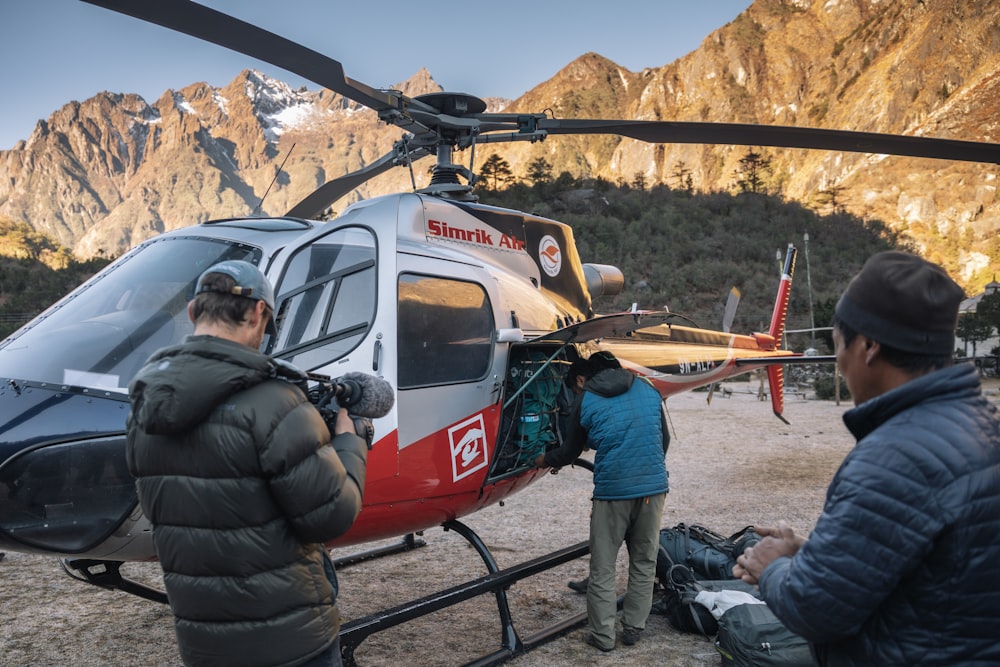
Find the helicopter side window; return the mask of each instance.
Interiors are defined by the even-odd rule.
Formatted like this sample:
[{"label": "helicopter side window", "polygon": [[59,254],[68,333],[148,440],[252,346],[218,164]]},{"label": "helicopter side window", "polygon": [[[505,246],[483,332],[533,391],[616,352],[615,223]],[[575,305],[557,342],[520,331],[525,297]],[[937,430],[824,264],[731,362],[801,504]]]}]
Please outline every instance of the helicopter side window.
[{"label": "helicopter side window", "polygon": [[489,369],[492,358],[493,326],[492,308],[485,290],[479,285],[469,282],[419,275],[405,274],[399,276],[398,309],[398,380],[400,388],[436,384],[473,381],[483,378]]},{"label": "helicopter side window", "polygon": [[369,231],[359,228],[344,228],[300,249],[290,261],[280,283],[276,319],[278,334],[274,347],[277,355],[306,370],[316,369],[350,352],[362,341],[374,318],[376,303],[376,251],[374,238]]}]

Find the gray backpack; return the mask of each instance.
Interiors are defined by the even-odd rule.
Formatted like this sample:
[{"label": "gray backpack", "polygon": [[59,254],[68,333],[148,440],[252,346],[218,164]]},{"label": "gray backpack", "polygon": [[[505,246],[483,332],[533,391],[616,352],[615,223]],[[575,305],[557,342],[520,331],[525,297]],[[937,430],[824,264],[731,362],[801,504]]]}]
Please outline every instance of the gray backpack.
[{"label": "gray backpack", "polygon": [[806,640],[788,630],[767,606],[762,604],[741,604],[728,609],[719,620],[715,645],[722,658],[722,664],[726,667],[809,667],[817,665]]}]

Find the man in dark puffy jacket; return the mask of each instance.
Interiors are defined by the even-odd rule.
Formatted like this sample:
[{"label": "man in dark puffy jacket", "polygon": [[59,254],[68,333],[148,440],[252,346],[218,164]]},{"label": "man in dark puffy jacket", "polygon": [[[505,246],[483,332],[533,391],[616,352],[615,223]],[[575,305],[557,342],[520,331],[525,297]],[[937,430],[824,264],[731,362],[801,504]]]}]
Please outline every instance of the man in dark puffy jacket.
[{"label": "man in dark puffy jacket", "polygon": [[[844,460],[829,487],[824,510],[807,541],[783,524],[757,530],[767,537],[739,558],[733,573],[752,583],[757,582],[768,605],[788,628],[809,640],[821,665],[1000,665],[1000,425],[996,408],[982,395],[978,373],[972,364],[952,365],[956,323],[963,292],[940,267],[907,253],[892,251],[873,256],[849,285],[835,309],[834,334],[837,361],[856,406],[844,414],[844,422],[859,442]],[[775,470],[775,483],[780,483],[781,470]]]},{"label": "man in dark puffy jacket", "polygon": [[337,584],[333,566],[322,543],[347,532],[361,508],[368,448],[344,408],[338,412],[333,439],[320,414],[296,385],[279,379],[279,365],[258,351],[266,330],[273,330],[274,293],[263,274],[248,262],[226,261],[209,268],[200,278],[188,311],[196,329],[182,344],[157,351],[129,386],[132,409],[128,423],[127,462],[135,478],[141,507],[153,525],[154,546],[161,563],[181,656],[187,666],[341,666],[338,635]]},{"label": "man in dark puffy jacket", "polygon": [[615,623],[616,615],[615,568],[618,551],[624,541],[629,555],[629,575],[622,616],[622,644],[632,645],[639,641],[651,608],[663,505],[668,486],[668,477],[664,458],[669,441],[660,395],[653,387],[619,364],[610,353],[598,352],[587,359],[574,362],[565,380],[577,395],[570,412],[566,439],[560,447],[539,456],[535,462],[537,467],[560,467],[571,463],[588,447],[594,449],[594,486],[590,527],[590,574],[586,590],[589,628],[583,635],[584,641],[602,651],[611,651],[616,645]]}]

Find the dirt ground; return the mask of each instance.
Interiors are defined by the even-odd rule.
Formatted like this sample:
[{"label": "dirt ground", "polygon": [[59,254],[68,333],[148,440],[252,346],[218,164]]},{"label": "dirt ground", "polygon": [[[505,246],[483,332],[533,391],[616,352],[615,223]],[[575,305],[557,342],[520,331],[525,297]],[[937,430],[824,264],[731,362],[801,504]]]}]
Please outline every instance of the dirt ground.
[{"label": "dirt ground", "polygon": [[[662,524],[699,523],[727,535],[749,524],[765,525],[784,518],[800,531],[809,532],[820,512],[826,485],[853,442],[840,418],[849,405],[789,396],[785,415],[791,424],[784,424],[771,414],[770,404],[757,401],[754,383],[733,383],[730,398],[717,393],[709,406],[704,392],[687,393],[667,401],[673,438],[667,460],[671,484]],[[180,665],[168,607],[122,593],[102,590],[68,578],[56,559],[8,552],[0,565],[0,597],[4,619],[0,629],[0,666],[62,667]],[[490,548],[501,569],[586,540],[591,473],[576,466],[548,476],[508,500],[463,519]],[[340,570],[340,608],[347,621],[486,575],[482,560],[460,535],[435,528],[424,533],[425,548]],[[373,666],[407,664],[430,667],[466,664],[501,647],[501,633],[494,596],[483,596],[369,637],[355,653],[359,665]],[[507,662],[514,667],[621,665],[715,666],[722,662],[710,641],[674,631],[661,616],[652,615],[641,643],[603,654],[581,642],[579,629]],[[508,592],[515,629],[522,640],[557,621],[585,611],[584,596],[570,591],[565,582],[587,575],[586,557],[514,584]],[[158,564],[131,564],[122,569],[138,580],[158,583]],[[1000,401],[1000,384],[992,380],[986,388],[994,401]],[[625,590],[624,549],[619,562],[619,590]],[[334,551],[335,558],[351,550]]]}]

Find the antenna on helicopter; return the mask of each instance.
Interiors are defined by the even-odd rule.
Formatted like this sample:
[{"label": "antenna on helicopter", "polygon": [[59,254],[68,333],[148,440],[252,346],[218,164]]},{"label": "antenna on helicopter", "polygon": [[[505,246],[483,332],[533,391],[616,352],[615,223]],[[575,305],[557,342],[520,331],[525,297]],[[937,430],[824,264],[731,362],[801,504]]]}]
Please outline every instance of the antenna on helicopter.
[{"label": "antenna on helicopter", "polygon": [[256,207],[255,207],[250,215],[255,216],[259,214],[261,210],[263,202],[269,193],[272,187],[283,169],[284,165],[297,144],[293,143],[282,162],[279,166],[265,192],[260,199]]}]

